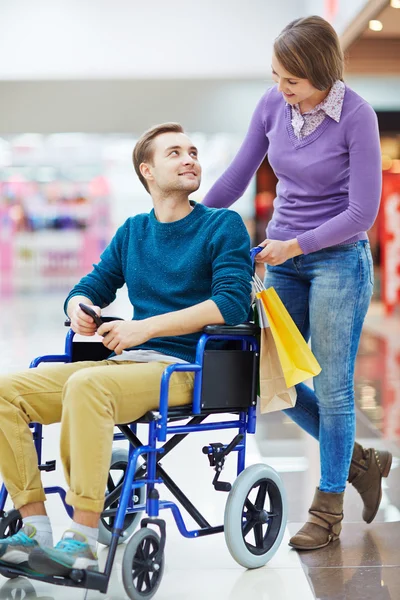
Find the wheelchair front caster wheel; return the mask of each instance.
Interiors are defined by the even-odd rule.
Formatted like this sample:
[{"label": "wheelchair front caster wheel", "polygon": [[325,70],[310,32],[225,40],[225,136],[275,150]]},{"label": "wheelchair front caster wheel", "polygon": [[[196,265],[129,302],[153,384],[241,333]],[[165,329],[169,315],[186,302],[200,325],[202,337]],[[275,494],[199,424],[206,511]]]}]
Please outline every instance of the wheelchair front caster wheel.
[{"label": "wheelchair front caster wheel", "polygon": [[251,569],[264,566],[274,555],[280,546],[285,530],[287,517],[285,492],[282,481],[274,469],[264,464],[256,464],[245,469],[235,481],[229,494],[225,509],[224,524],[225,539],[229,550],[233,558],[241,565],[246,568]]},{"label": "wheelchair front caster wheel", "polygon": [[123,584],[128,597],[132,600],[148,600],[154,596],[160,584],[162,578],[164,567],[164,556],[162,555],[161,560],[155,560],[160,547],[160,537],[154,530],[144,527],[135,533],[129,541],[124,554],[122,564],[122,574]]},{"label": "wheelchair front caster wheel", "polygon": [[31,600],[37,598],[37,593],[35,587],[27,580],[23,578],[18,578],[18,582],[10,581],[6,582],[0,589],[0,600],[24,600],[28,598]]},{"label": "wheelchair front caster wheel", "polygon": [[0,520],[0,539],[2,539],[13,536],[15,534],[22,528],[23,524],[21,516],[18,510],[13,509],[6,513]]},{"label": "wheelchair front caster wheel", "polygon": [[[115,510],[118,506],[123,484],[127,470],[129,454],[128,450],[121,448],[116,448],[112,450],[112,455],[108,477],[104,510],[99,521],[99,535],[98,542],[109,547],[112,537],[112,531],[115,519],[115,514],[107,517],[107,509],[111,510]],[[126,514],[123,527],[123,535],[119,538],[118,543],[123,543],[134,531],[141,520],[142,512],[136,512],[138,513]],[[145,504],[145,489],[143,486],[133,490],[136,497],[134,504]],[[114,492],[119,487],[119,494],[118,492],[111,503],[109,500],[110,494]]]},{"label": "wheelchair front caster wheel", "polygon": [[[4,539],[10,537],[18,532],[23,526],[23,522],[19,511],[14,509],[4,515],[0,520],[0,539]],[[7,575],[3,573],[3,576],[11,580],[16,579],[20,576],[16,575]]]}]

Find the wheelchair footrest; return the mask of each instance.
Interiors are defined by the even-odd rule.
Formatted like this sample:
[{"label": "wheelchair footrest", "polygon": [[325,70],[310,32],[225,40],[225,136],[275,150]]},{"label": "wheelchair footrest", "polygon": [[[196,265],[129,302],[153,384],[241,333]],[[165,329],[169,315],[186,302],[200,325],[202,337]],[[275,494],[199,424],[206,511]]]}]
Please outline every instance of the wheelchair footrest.
[{"label": "wheelchair footrest", "polygon": [[71,587],[75,587],[94,590],[106,593],[107,591],[109,581],[109,577],[104,573],[87,570],[72,570],[70,576],[64,577],[48,575],[42,575],[38,573],[29,572],[18,568],[17,564],[15,568],[0,564],[0,575],[13,579],[21,576],[30,579],[53,584]]},{"label": "wheelchair footrest", "polygon": [[53,471],[56,469],[56,460],[52,460],[50,461],[46,461],[46,463],[41,465],[39,465],[39,470],[48,472]]}]

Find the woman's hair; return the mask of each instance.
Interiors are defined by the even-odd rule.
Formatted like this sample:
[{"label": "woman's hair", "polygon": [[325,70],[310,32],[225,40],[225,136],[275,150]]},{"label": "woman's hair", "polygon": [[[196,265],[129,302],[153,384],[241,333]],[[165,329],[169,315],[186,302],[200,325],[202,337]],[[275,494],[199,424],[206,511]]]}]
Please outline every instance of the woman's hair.
[{"label": "woman's hair", "polygon": [[274,43],[274,53],[278,61],[291,75],[300,78],[308,79],[315,88],[322,91],[327,89],[333,85],[336,80],[343,80],[344,59],[338,36],[331,24],[317,15],[304,18],[296,19],[287,25],[276,39]]}]

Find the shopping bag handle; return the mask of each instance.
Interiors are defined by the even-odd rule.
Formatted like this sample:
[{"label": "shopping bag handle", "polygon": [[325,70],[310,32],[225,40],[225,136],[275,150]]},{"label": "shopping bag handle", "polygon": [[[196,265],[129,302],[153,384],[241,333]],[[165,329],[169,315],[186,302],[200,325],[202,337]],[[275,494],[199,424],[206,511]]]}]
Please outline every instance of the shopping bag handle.
[{"label": "shopping bag handle", "polygon": [[264,250],[264,248],[260,246],[256,246],[258,247],[255,247],[250,250],[250,254],[252,263],[253,268],[254,267],[255,257],[258,254],[263,250]]}]

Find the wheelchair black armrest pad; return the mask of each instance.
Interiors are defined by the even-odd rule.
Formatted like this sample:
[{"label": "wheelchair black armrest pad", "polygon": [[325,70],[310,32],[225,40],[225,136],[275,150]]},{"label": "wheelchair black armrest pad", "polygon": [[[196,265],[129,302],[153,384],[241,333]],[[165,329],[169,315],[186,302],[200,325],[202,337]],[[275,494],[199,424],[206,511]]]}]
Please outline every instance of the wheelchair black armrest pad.
[{"label": "wheelchair black armrest pad", "polygon": [[[101,317],[104,322],[108,322],[116,320],[123,320],[122,318],[113,316],[104,316],[102,315]],[[70,327],[71,323],[70,319],[66,319],[64,322],[64,325],[68,327]]]},{"label": "wheelchair black armrest pad", "polygon": [[248,322],[236,326],[222,325],[208,325],[203,328],[203,332],[209,335],[218,335],[231,336],[244,335],[255,336],[259,334],[260,330],[258,326],[254,323]]}]

